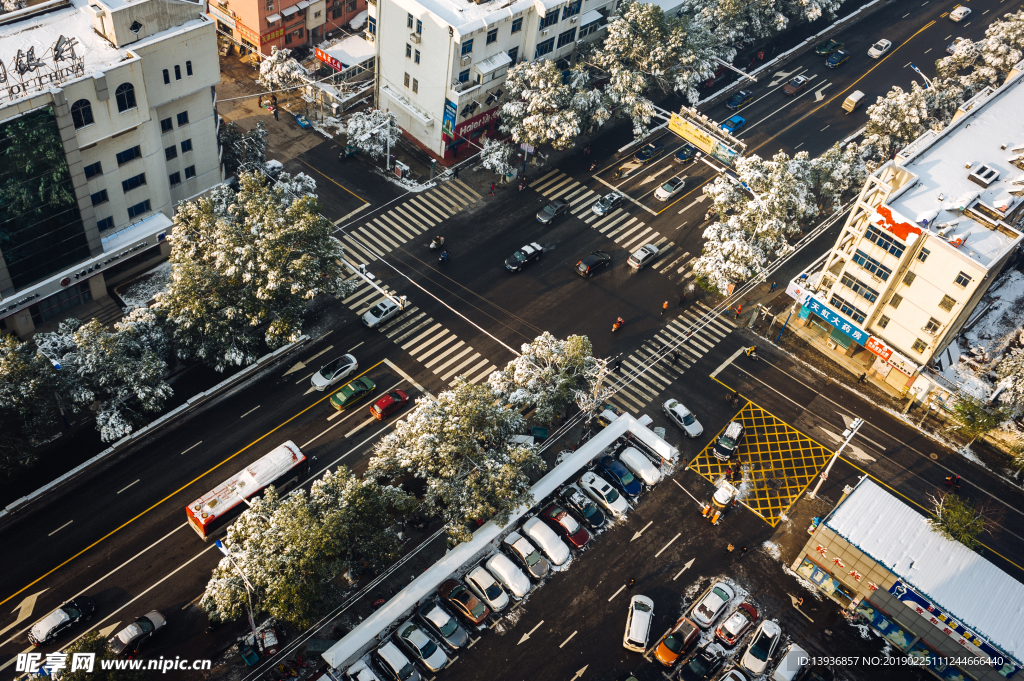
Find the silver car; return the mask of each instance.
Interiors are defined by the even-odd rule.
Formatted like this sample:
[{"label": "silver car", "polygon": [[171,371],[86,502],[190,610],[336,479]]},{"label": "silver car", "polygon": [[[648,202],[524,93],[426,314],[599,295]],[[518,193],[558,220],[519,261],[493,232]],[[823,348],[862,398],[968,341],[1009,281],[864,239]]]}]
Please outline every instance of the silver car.
[{"label": "silver car", "polygon": [[469,641],[469,637],[466,631],[451,614],[435,601],[431,600],[418,607],[417,615],[430,632],[452,650],[465,647]]},{"label": "silver car", "polygon": [[410,654],[425,667],[432,672],[436,672],[445,668],[448,663],[448,658],[442,649],[416,624],[410,619],[399,626],[396,635],[397,639]]},{"label": "silver car", "polygon": [[531,577],[538,580],[542,579],[548,574],[550,567],[547,561],[529,541],[517,532],[511,532],[504,540],[505,546],[509,552],[527,571]]},{"label": "silver car", "polygon": [[690,410],[677,400],[671,398],[663,406],[666,415],[690,437],[695,438],[699,437],[703,431],[703,427]]},{"label": "silver car", "polygon": [[401,308],[393,301],[389,299],[385,299],[370,309],[363,315],[362,320],[365,325],[370,328],[374,328],[390,319],[398,314]]},{"label": "silver car", "polygon": [[319,391],[323,391],[328,387],[346,378],[358,369],[358,363],[355,357],[350,354],[346,354],[326,364],[317,372],[312,376],[311,381],[312,387]]},{"label": "silver car", "polygon": [[592,211],[598,215],[606,215],[621,205],[623,200],[622,195],[616,192],[612,192],[599,199],[592,207]]},{"label": "silver car", "polygon": [[646,244],[633,253],[628,259],[627,264],[633,269],[639,271],[658,258],[660,251],[654,244]]}]

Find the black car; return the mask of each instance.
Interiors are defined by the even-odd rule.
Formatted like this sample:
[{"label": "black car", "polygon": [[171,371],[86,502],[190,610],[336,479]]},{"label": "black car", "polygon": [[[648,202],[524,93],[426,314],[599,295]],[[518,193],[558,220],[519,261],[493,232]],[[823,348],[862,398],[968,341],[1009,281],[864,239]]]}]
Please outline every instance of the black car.
[{"label": "black car", "polygon": [[741,90],[729,98],[726,103],[726,108],[734,111],[739,109],[751,102],[755,94],[749,90]]},{"label": "black car", "polygon": [[568,485],[561,493],[562,500],[573,510],[578,514],[589,527],[596,529],[604,526],[606,522],[605,516],[593,501],[585,494],[574,485]]},{"label": "black car", "polygon": [[540,259],[543,253],[543,249],[538,243],[530,243],[518,250],[511,256],[506,259],[505,264],[506,269],[512,272],[519,272],[527,265]]},{"label": "black car", "polygon": [[119,658],[134,658],[140,651],[143,644],[166,625],[166,619],[159,611],[151,611],[117,633],[108,643],[108,648],[113,655]]},{"label": "black car", "polygon": [[436,600],[431,600],[421,605],[417,610],[417,615],[419,619],[434,636],[441,641],[449,648],[454,650],[465,647],[469,641],[468,633],[449,612],[442,607]]},{"label": "black car", "polygon": [[598,465],[602,472],[614,482],[625,495],[627,498],[634,499],[642,493],[643,487],[641,483],[625,465],[617,459],[609,455],[604,457],[599,460]]},{"label": "black car", "polygon": [[691,162],[695,159],[696,149],[690,144],[684,144],[675,153],[674,158],[675,162],[683,164]]},{"label": "black car", "polygon": [[696,650],[692,657],[679,670],[679,681],[704,681],[714,676],[724,663],[725,659],[710,651],[707,643]]},{"label": "black car", "polygon": [[90,620],[95,612],[95,604],[92,599],[84,596],[80,596],[65,603],[31,627],[27,638],[33,645],[38,646],[51,643],[63,632],[79,622]]},{"label": "black car", "polygon": [[586,278],[592,277],[599,271],[610,265],[611,260],[611,256],[607,253],[603,251],[594,251],[576,264],[576,269],[577,273]]},{"label": "black car", "polygon": [[544,224],[551,224],[557,218],[567,213],[570,207],[570,203],[563,199],[556,199],[540,211],[537,215],[537,220]]},{"label": "black car", "polygon": [[659,142],[652,142],[647,144],[636,152],[634,156],[634,161],[644,164],[656,159],[664,153],[665,149],[664,145]]}]

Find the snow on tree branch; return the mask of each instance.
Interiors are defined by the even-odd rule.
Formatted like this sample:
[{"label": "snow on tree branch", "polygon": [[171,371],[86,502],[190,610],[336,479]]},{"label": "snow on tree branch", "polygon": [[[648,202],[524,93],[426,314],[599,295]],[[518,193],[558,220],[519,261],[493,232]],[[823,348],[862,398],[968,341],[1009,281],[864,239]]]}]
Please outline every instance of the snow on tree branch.
[{"label": "snow on tree branch", "polygon": [[308,77],[308,72],[298,61],[291,57],[291,50],[272,47],[271,55],[260,63],[260,74],[257,81],[268,90],[280,90],[294,85]]},{"label": "snow on tree branch", "polygon": [[503,177],[511,173],[514,169],[513,165],[515,150],[507,141],[485,138],[480,155],[480,159],[483,166],[488,169]]},{"label": "snow on tree branch", "polygon": [[401,133],[394,114],[381,110],[357,111],[349,117],[347,125],[347,135],[348,143],[374,158],[386,156],[388,145],[394,148]]}]

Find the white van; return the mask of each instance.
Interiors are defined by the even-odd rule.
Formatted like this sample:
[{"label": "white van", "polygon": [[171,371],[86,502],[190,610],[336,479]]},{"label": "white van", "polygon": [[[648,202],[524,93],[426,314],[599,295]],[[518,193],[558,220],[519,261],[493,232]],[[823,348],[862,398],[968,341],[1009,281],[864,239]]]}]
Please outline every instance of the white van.
[{"label": "white van", "polygon": [[629,650],[642,653],[646,651],[650,629],[653,621],[653,601],[646,596],[636,595],[631,598],[623,642],[623,646]]},{"label": "white van", "polygon": [[628,447],[619,454],[620,461],[649,487],[654,485],[661,481],[662,477],[661,471],[653,464],[653,462],[637,449],[633,447]]},{"label": "white van", "polygon": [[841,108],[847,112],[847,113],[852,112],[861,104],[865,97],[865,94],[861,91],[857,90],[850,94],[844,101]]},{"label": "white van", "polygon": [[771,677],[772,681],[794,681],[804,668],[804,663],[809,657],[809,653],[793,642],[784,652],[781,660],[775,669]]},{"label": "white van", "polygon": [[533,517],[522,526],[523,534],[533,540],[554,566],[560,566],[566,563],[571,557],[569,549],[554,532],[537,517]]},{"label": "white van", "polygon": [[522,599],[528,594],[531,588],[531,583],[525,574],[507,557],[499,552],[486,561],[485,565],[487,569],[500,583],[504,585],[515,598]]}]

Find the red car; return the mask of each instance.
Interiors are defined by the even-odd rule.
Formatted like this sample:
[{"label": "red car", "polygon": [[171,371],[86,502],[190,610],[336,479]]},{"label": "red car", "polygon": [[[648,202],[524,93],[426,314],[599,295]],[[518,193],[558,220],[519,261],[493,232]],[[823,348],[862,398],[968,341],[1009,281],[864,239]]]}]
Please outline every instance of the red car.
[{"label": "red car", "polygon": [[757,610],[749,602],[742,602],[734,610],[716,629],[715,634],[721,643],[728,647],[734,646],[741,637],[758,618]]},{"label": "red car", "polygon": [[481,625],[490,614],[489,608],[483,603],[462,583],[454,579],[449,579],[440,585],[438,592],[440,597],[454,608],[465,618],[474,625]]},{"label": "red car", "polygon": [[568,540],[575,548],[584,548],[591,539],[589,532],[570,514],[556,504],[552,504],[544,510],[541,516],[545,523]]},{"label": "red car", "polygon": [[370,410],[372,415],[379,420],[383,420],[401,409],[410,399],[406,392],[400,390],[393,390],[380,398],[371,406]]}]

